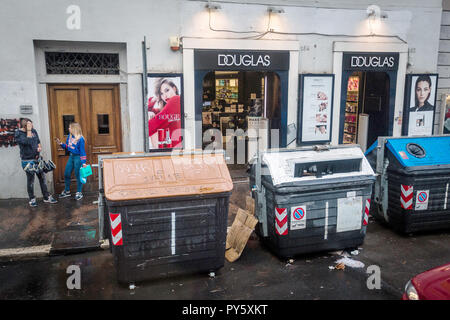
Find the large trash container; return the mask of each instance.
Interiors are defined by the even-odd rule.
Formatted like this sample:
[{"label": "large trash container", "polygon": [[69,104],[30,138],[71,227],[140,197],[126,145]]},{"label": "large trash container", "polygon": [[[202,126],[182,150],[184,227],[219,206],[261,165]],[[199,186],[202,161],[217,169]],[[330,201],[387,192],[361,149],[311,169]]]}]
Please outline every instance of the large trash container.
[{"label": "large trash container", "polygon": [[[259,223],[256,230],[259,236],[276,255],[284,258],[306,253],[355,247],[363,243],[366,232],[372,187],[375,179],[374,173],[359,146],[338,146],[334,147],[308,147],[293,149],[286,149],[263,152],[258,157],[259,161],[251,165],[250,182],[256,202],[256,207]],[[259,173],[258,163],[262,164]]]},{"label": "large trash container", "polygon": [[129,283],[187,273],[215,271],[223,266],[224,262],[229,198],[233,185],[223,154],[184,153],[178,156],[167,154],[121,155],[104,156],[100,158],[101,176],[101,194],[104,193],[104,233],[109,238],[119,282]]},{"label": "large trash container", "polygon": [[376,218],[386,223],[394,229],[402,233],[410,233],[421,231],[450,228],[450,136],[407,137],[380,137],[366,152],[367,158],[378,175],[374,190],[374,196],[371,214]]}]

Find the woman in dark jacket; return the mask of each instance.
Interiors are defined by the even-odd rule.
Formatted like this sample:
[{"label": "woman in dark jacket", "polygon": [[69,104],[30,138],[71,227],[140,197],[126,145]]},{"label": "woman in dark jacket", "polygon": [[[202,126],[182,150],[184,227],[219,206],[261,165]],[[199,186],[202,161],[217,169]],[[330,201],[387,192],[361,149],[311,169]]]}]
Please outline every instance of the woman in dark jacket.
[{"label": "woman in dark jacket", "polygon": [[40,185],[42,193],[44,198],[44,202],[53,204],[57,202],[48,191],[45,181],[45,177],[43,172],[38,172],[34,170],[35,165],[38,163],[39,155],[42,150],[39,137],[36,130],[33,127],[33,122],[29,119],[21,119],[21,128],[16,130],[15,135],[15,140],[18,144],[20,148],[21,165],[26,173],[27,179],[27,189],[30,201],[29,200],[29,205],[33,207],[37,207],[37,202],[34,193],[34,185],[35,175],[37,175]]}]

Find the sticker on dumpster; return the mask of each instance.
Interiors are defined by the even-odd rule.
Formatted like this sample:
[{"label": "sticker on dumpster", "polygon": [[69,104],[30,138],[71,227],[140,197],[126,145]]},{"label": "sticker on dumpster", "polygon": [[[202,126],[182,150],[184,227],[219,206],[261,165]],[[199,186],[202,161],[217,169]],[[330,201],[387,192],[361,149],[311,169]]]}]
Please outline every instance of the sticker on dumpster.
[{"label": "sticker on dumpster", "polygon": [[337,223],[336,232],[343,232],[361,229],[362,220],[363,200],[361,196],[357,197],[351,198],[341,198],[337,199]]},{"label": "sticker on dumpster", "polygon": [[428,209],[429,191],[430,190],[423,190],[421,191],[417,191],[416,195],[416,199],[415,210],[426,210]]},{"label": "sticker on dumpster", "polygon": [[408,210],[412,210],[413,198],[413,186],[401,185],[401,195],[400,199],[401,205],[402,208]]},{"label": "sticker on dumpster", "polygon": [[347,192],[347,198],[357,197],[356,196],[356,191],[350,191],[352,192]]},{"label": "sticker on dumpster", "polygon": [[275,225],[276,233],[279,235],[287,235],[288,233],[288,228],[287,209],[285,208],[275,208]]},{"label": "sticker on dumpster", "polygon": [[364,212],[364,216],[363,225],[366,226],[368,225],[369,218],[370,206],[370,201],[372,200],[368,199],[367,198],[365,207]]},{"label": "sticker on dumpster", "polygon": [[404,151],[399,151],[399,156],[400,154],[401,158],[406,160],[409,159],[407,155]]},{"label": "sticker on dumpster", "polygon": [[112,241],[115,246],[119,246],[123,245],[122,233],[121,216],[120,214],[109,213],[111,229],[112,239]]},{"label": "sticker on dumpster", "polygon": [[305,229],[306,227],[306,206],[300,206],[298,207],[292,207],[291,210],[291,225],[290,229],[292,230]]}]

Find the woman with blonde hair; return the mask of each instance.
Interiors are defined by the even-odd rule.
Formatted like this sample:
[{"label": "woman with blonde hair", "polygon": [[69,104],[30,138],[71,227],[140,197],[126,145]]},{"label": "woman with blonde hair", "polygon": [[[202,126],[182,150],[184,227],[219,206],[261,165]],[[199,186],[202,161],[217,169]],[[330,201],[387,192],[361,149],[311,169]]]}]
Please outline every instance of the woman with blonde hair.
[{"label": "woman with blonde hair", "polygon": [[66,143],[62,143],[58,138],[56,139],[58,144],[64,149],[68,151],[70,155],[67,163],[65,169],[64,177],[65,181],[65,190],[58,196],[61,198],[70,197],[70,188],[71,176],[73,170],[75,173],[77,184],[77,191],[75,196],[75,200],[80,200],[83,198],[82,189],[82,183],[80,179],[80,170],[81,166],[85,167],[86,165],[85,138],[83,137],[81,127],[79,123],[74,122],[69,125],[69,134],[67,138]]}]

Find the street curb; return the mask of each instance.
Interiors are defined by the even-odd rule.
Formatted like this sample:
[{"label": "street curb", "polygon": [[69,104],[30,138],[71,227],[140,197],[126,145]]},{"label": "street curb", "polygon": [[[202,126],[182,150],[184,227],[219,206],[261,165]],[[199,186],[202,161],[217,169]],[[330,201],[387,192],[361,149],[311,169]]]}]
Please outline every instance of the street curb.
[{"label": "street curb", "polygon": [[36,246],[29,247],[17,248],[4,249],[0,249],[0,261],[13,261],[29,259],[48,256],[51,248],[51,244],[46,245]]},{"label": "street curb", "polygon": [[78,254],[84,252],[96,250],[101,250],[105,250],[109,248],[109,242],[107,239],[99,241],[99,246],[95,250],[91,247],[84,250],[81,248],[77,248],[72,251],[69,249],[63,252],[59,253],[51,252],[51,244],[37,246],[17,248],[4,249],[0,249],[0,262],[13,261],[19,261],[38,258],[70,254]]}]

